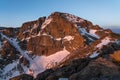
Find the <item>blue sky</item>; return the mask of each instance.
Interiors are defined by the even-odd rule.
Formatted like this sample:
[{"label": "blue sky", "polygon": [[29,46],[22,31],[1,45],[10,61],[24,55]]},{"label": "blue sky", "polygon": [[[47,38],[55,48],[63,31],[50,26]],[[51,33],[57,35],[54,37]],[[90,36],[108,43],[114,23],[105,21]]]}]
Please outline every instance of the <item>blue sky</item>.
[{"label": "blue sky", "polygon": [[79,16],[83,18],[91,21],[95,24],[97,24],[103,26],[111,26],[120,27],[120,0],[0,0],[0,26],[10,26],[17,27],[21,26],[23,22],[34,20],[38,19],[39,17],[46,16],[50,15],[51,13],[56,11],[70,13]]}]

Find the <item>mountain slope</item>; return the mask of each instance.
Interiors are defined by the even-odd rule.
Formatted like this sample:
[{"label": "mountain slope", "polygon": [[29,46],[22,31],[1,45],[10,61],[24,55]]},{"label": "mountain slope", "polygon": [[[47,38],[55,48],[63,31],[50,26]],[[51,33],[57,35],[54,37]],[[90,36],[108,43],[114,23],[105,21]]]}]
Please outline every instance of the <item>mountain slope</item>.
[{"label": "mountain slope", "polygon": [[[112,75],[116,75],[120,72],[116,70],[120,69],[119,68],[119,58],[117,59],[114,57],[119,54],[119,52],[114,54],[114,52],[118,51],[120,48],[120,42],[119,44],[120,35],[112,32],[110,29],[104,29],[98,26],[99,25],[94,25],[89,21],[76,16],[71,14],[65,13],[55,12],[46,18],[47,17],[42,17],[35,21],[28,22],[24,23],[23,24],[20,28],[11,28],[1,29],[0,32],[0,62],[0,79],[3,80],[7,80],[11,78],[11,80],[15,80],[26,79],[32,80],[33,78],[37,80],[57,80],[62,77],[64,78],[64,77],[68,78],[72,80],[83,79],[81,80],[86,80],[87,77],[80,77],[83,75],[85,76],[90,74],[91,73],[86,73],[86,70],[90,71],[89,67],[92,65],[96,68],[102,67],[103,68],[98,71],[101,76],[102,77],[107,75],[108,73],[105,74],[101,70],[104,69],[107,71],[109,71],[105,69],[110,68],[115,69],[116,73],[110,74]],[[93,76],[95,74],[91,74],[91,79],[96,77],[97,79],[99,75]],[[113,67],[109,66],[105,67],[103,67],[106,66],[105,62],[109,64],[109,63],[114,66]],[[99,60],[100,61],[102,62],[97,66],[93,65],[93,63],[98,64]],[[103,63],[104,66],[99,66]],[[117,64],[112,62],[117,62]],[[102,76],[101,73],[105,75]],[[2,62],[4,61],[5,63]]]}]

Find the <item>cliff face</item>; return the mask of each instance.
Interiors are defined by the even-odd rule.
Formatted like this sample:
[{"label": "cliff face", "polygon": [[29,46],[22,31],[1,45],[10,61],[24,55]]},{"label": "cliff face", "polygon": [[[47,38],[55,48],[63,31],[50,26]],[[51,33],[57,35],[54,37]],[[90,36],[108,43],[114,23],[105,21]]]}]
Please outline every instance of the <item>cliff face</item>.
[{"label": "cliff face", "polygon": [[[57,80],[62,77],[65,77],[70,79],[71,80],[80,80],[78,79],[87,80],[91,80],[95,78],[99,80],[98,77],[105,78],[103,77],[113,75],[117,76],[119,73],[119,64],[118,66],[119,60],[119,53],[120,45],[119,41],[120,35],[112,32],[110,29],[104,29],[102,28],[98,25],[94,25],[89,21],[76,16],[71,14],[65,13],[55,12],[46,18],[47,17],[42,17],[35,21],[32,21],[24,23],[23,24],[20,28],[10,28],[0,29],[0,63],[1,67],[0,68],[0,79],[5,79],[18,80],[22,79],[33,80],[33,77],[38,77],[34,80]],[[112,74],[108,75],[109,71]],[[2,62],[5,61],[5,63]],[[106,65],[109,64],[111,65]]]},{"label": "cliff face", "polygon": [[28,43],[27,47],[28,45],[28,50],[32,51],[36,54],[42,55],[46,54],[44,55],[50,55],[63,49],[64,48],[70,52],[74,50],[75,49],[80,48],[78,47],[83,47],[85,43],[84,44],[84,39],[81,35],[77,29],[72,23],[68,22],[65,18],[60,15],[60,13],[55,13],[51,15],[47,18],[49,19],[46,19],[41,28],[41,30],[38,35],[39,36],[34,37],[29,39]]}]

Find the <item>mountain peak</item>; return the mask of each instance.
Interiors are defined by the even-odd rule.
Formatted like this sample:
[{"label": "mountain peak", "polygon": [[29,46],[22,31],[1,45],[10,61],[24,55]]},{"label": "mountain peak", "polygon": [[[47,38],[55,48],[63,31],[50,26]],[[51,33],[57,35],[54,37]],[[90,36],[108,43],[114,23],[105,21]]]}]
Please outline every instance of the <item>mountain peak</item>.
[{"label": "mountain peak", "polygon": [[[37,80],[43,80],[47,79],[51,80],[58,79],[61,77],[66,77],[72,80],[76,80],[73,76],[77,77],[82,74],[81,72],[83,69],[84,73],[83,71],[84,76],[88,76],[86,72],[87,72],[84,68],[86,67],[87,70],[92,72],[91,65],[93,65],[95,69],[99,70],[99,67],[103,69],[101,70],[96,74],[100,74],[101,77],[104,72],[104,68],[108,72],[107,67],[112,73],[112,70],[110,70],[111,66],[107,66],[104,62],[109,63],[114,66],[112,69],[117,69],[114,71],[117,71],[119,66],[115,63],[111,62],[115,60],[117,63],[120,59],[115,59],[116,55],[119,55],[119,51],[115,52],[120,49],[120,46],[119,41],[120,35],[112,32],[112,31],[108,29],[104,29],[97,25],[92,24],[92,22],[68,13],[56,12],[55,12],[46,18],[47,17],[40,17],[38,20],[26,22],[19,28],[5,28],[0,30],[0,66],[1,64],[0,69],[1,74],[0,75],[0,79],[6,80],[12,78],[10,77],[15,77],[10,80],[13,80],[17,78],[19,80],[25,77],[25,80],[28,76],[31,80],[32,79],[36,77]],[[89,79],[84,79],[80,77],[79,79],[83,80],[87,80]],[[90,74],[94,75],[94,70],[93,73],[88,73],[90,76]],[[110,75],[117,74],[117,73],[114,72],[114,73]],[[107,73],[103,75],[106,77]],[[99,77],[100,76],[96,75],[95,77]],[[115,54],[113,55],[111,56],[110,54]],[[58,73],[62,73],[60,74],[58,76]],[[103,61],[101,62],[99,63],[99,61]],[[77,74],[76,76],[73,74]],[[97,66],[98,63],[99,65]],[[102,66],[100,65],[103,64]]]}]

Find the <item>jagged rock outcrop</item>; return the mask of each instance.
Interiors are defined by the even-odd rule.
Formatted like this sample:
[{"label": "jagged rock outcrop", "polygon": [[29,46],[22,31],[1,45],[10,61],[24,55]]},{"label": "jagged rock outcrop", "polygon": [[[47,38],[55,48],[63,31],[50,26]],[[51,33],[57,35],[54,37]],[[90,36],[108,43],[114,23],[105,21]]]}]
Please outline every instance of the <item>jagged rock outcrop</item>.
[{"label": "jagged rock outcrop", "polygon": [[7,76],[8,78],[12,75],[10,74],[14,74],[12,73],[17,70],[17,66],[14,65],[16,64],[12,62],[16,62],[18,60],[19,56],[20,56],[18,51],[17,51],[13,45],[11,45],[9,41],[5,39],[4,39],[2,43],[2,46],[0,50],[0,79],[5,80],[6,80]]},{"label": "jagged rock outcrop", "polygon": [[42,17],[38,19],[38,20],[24,23],[23,24],[21,27],[19,31],[18,38],[19,40],[30,37],[33,35],[33,36],[38,34],[41,28],[41,26],[45,20],[46,18],[47,17]]},{"label": "jagged rock outcrop", "polygon": [[21,48],[21,49],[26,50],[27,48],[27,40],[21,40],[20,42],[19,40],[19,44]]},{"label": "jagged rock outcrop", "polygon": [[10,41],[4,40],[3,45],[1,50],[0,48],[0,54],[1,58],[6,60],[5,64],[12,62],[12,60],[16,60],[18,58],[19,52],[8,42]]},{"label": "jagged rock outcrop", "polygon": [[15,38],[18,34],[19,28],[13,28],[9,27],[11,28],[6,28],[1,30],[1,32],[9,37],[11,37]]}]

